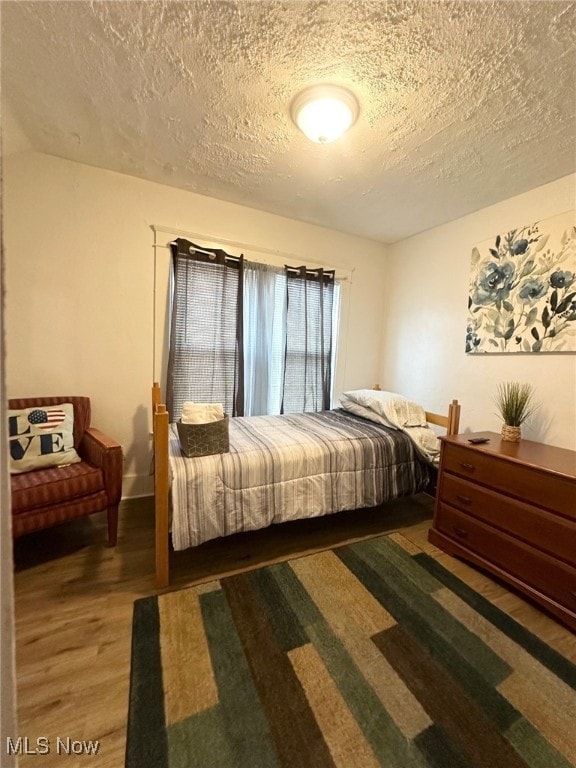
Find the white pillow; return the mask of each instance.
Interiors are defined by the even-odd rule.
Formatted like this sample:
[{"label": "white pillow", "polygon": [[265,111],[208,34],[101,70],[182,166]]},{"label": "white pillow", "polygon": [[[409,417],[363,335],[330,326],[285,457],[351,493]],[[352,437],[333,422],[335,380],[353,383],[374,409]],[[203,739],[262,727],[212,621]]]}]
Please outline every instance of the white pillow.
[{"label": "white pillow", "polygon": [[390,427],[388,420],[373,410],[350,399],[343,395],[340,400],[341,407],[345,410],[373,422],[381,424],[385,426]]},{"label": "white pillow", "polygon": [[400,429],[427,425],[425,411],[421,406],[396,393],[384,391],[364,389],[345,392],[344,397],[368,409],[381,416],[389,426]]},{"label": "white pillow", "polygon": [[80,462],[81,460],[74,448],[73,437],[74,410],[71,402],[56,405],[36,407],[19,410],[8,410],[10,457],[10,472],[15,474],[37,469]]}]

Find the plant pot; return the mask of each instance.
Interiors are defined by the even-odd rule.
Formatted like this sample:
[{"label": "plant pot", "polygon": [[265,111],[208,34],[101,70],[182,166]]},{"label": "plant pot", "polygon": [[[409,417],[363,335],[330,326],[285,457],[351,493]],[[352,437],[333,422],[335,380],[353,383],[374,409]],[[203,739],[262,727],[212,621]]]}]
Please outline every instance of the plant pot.
[{"label": "plant pot", "polygon": [[519,442],[521,438],[521,427],[517,426],[512,426],[505,424],[502,427],[501,435],[503,441],[515,442]]}]

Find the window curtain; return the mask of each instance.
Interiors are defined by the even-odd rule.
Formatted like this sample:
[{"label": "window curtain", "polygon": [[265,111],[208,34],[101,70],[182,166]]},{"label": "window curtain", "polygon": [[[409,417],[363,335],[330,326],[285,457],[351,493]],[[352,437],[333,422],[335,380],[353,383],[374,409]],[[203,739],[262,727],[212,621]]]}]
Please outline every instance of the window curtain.
[{"label": "window curtain", "polygon": [[170,340],[168,366],[167,407],[172,421],[179,420],[185,400],[223,403],[225,412],[236,416],[244,414],[243,296],[244,257],[234,257],[219,249],[201,247],[179,237],[171,244],[173,285]]},{"label": "window curtain", "polygon": [[284,269],[257,262],[245,262],[244,275],[244,311],[243,315],[244,361],[245,388],[244,393],[244,415],[279,414],[281,405],[285,339],[285,328],[286,312],[285,308]]},{"label": "window curtain", "polygon": [[234,416],[273,414],[330,409],[333,345],[334,271],[287,267],[283,269],[233,256],[220,249],[207,248],[179,238],[170,244],[172,259],[172,298],[167,385],[167,407],[172,421],[180,419],[184,401],[222,403],[225,412]]},{"label": "window curtain", "polygon": [[332,369],[332,321],[335,274],[333,270],[310,270],[305,267],[291,267],[285,266],[287,303],[285,360],[282,413],[326,410],[330,408]]}]

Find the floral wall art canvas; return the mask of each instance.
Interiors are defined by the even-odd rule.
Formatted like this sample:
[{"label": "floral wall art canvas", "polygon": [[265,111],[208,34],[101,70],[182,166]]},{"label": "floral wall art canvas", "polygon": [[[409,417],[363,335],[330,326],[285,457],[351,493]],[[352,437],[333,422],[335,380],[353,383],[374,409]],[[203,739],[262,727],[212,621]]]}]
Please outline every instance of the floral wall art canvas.
[{"label": "floral wall art canvas", "polygon": [[472,251],[466,342],[466,353],[515,353],[576,352],[576,226],[575,211],[570,211],[496,236],[474,247]]}]

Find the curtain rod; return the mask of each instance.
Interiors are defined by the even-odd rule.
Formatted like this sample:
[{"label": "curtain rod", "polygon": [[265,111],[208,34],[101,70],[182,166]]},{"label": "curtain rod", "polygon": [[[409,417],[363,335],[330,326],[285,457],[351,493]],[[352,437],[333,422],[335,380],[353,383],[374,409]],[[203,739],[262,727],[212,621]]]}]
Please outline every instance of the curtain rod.
[{"label": "curtain rod", "polygon": [[[200,247],[194,245],[194,249],[190,248],[190,251],[192,251],[204,254],[210,256],[214,257],[214,255],[213,251],[210,251]],[[169,246],[174,244],[173,242],[167,245]]]},{"label": "curtain rod", "polygon": [[[297,254],[270,249],[211,236],[204,234],[187,231],[162,225],[151,224],[150,227],[154,233],[162,233],[174,236],[175,235],[223,244],[239,250],[247,250],[278,257],[285,260],[296,261],[301,261],[303,257]],[[341,281],[347,281],[351,279],[354,269],[348,269],[345,268],[341,270],[347,274],[336,278]],[[154,248],[169,248],[170,245],[154,243]]]}]

